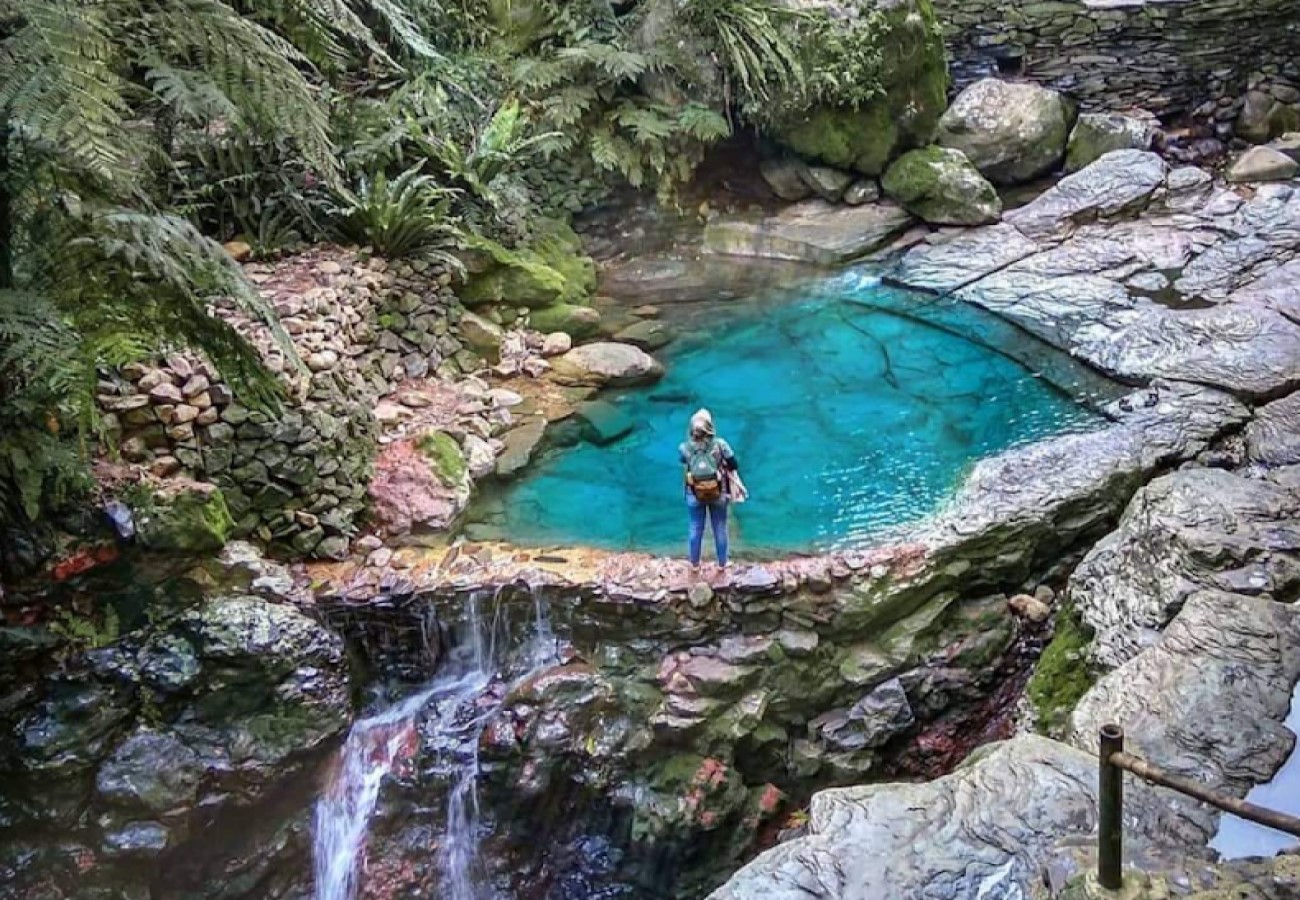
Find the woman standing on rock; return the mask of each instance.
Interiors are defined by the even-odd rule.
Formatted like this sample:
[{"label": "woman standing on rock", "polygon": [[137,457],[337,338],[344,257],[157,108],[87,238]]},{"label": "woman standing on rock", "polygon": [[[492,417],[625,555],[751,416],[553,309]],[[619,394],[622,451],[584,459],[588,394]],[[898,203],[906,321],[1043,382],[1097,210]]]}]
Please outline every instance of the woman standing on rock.
[{"label": "woman standing on rock", "polygon": [[736,458],[729,444],[718,436],[709,410],[701,409],[691,417],[688,432],[688,439],[679,446],[679,458],[685,469],[685,495],[690,521],[688,548],[691,567],[699,569],[706,515],[712,528],[718,565],[724,569],[728,563],[727,513],[729,500],[740,494],[733,491],[733,485],[740,488]]}]

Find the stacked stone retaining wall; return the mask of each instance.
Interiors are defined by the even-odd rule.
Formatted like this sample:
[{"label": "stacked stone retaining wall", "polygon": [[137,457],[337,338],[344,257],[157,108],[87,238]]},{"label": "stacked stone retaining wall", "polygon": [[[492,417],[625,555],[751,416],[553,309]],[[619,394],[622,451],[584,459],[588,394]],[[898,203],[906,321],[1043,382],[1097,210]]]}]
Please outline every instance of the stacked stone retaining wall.
[{"label": "stacked stone retaining wall", "polygon": [[274,413],[243,405],[206,360],[178,353],[150,363],[132,365],[101,380],[99,400],[110,442],[125,461],[147,467],[156,479],[185,478],[215,483],[222,489],[240,534],[291,546],[297,553],[330,556],[345,555],[356,516],[363,507],[378,441],[377,401],[408,378],[451,377],[481,367],[481,360],[465,350],[456,332],[463,311],[452,289],[452,273],[422,262],[394,263],[361,257],[343,248],[318,248],[277,264],[249,264],[245,271],[277,313],[299,359],[291,363],[266,326],[230,309],[220,314],[249,340],[286,389],[283,409]]},{"label": "stacked stone retaining wall", "polygon": [[1165,117],[1196,111],[1222,121],[1234,119],[1246,90],[1255,86],[1292,105],[1300,98],[1300,0],[1041,0],[1013,4],[1000,0],[934,0],[945,30],[954,89],[958,90],[980,78],[995,74],[1020,75],[1070,94],[1086,109],[1116,109],[1132,105]]}]

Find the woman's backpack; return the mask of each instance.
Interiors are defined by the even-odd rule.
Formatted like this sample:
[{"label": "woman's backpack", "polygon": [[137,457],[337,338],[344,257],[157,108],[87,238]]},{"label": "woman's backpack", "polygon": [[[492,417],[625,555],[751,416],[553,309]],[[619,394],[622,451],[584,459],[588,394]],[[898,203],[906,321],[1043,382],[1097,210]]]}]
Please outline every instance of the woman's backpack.
[{"label": "woman's backpack", "polygon": [[694,442],[687,443],[687,486],[698,501],[705,503],[712,503],[721,500],[723,496],[723,489],[721,473],[721,449],[717,441],[713,440],[702,446]]}]

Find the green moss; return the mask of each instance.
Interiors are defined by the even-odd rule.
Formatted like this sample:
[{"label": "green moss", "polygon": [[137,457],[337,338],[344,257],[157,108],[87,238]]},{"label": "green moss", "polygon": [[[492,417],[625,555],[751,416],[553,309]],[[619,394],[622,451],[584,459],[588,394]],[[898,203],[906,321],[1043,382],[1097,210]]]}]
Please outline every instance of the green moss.
[{"label": "green moss", "polygon": [[550,307],[532,312],[529,318],[531,328],[545,334],[564,332],[576,339],[581,340],[595,335],[600,328],[601,317],[597,311],[589,307],[565,303],[561,303]]},{"label": "green moss", "polygon": [[441,482],[448,487],[459,485],[466,477],[467,465],[459,446],[453,438],[443,432],[433,431],[421,436],[417,443],[419,450],[428,458],[435,473]]},{"label": "green moss", "polygon": [[1058,735],[1063,729],[1071,712],[1096,679],[1087,663],[1086,652],[1090,642],[1090,634],[1073,609],[1067,607],[1058,615],[1055,635],[1041,656],[1028,685],[1028,696],[1035,709],[1039,731],[1049,735]]},{"label": "green moss", "polygon": [[140,542],[149,549],[189,552],[208,552],[220,550],[232,536],[236,525],[222,493],[216,486],[204,485],[170,495],[155,495],[150,504],[149,512],[139,518],[138,525]]},{"label": "green moss", "polygon": [[[878,30],[873,42],[878,49],[878,63],[869,67],[878,72],[876,89],[864,92],[858,83],[868,76],[864,73],[853,79],[842,98],[836,90],[819,90],[814,94],[821,105],[779,114],[773,127],[775,137],[800,154],[871,175],[881,175],[890,160],[900,152],[929,143],[946,106],[948,77],[942,33],[930,0],[910,0],[867,18],[864,27]],[[824,32],[821,40],[844,45],[816,50],[819,68],[845,69],[835,61],[838,53],[851,53],[854,71],[862,68],[861,59],[867,54],[858,35],[843,33],[841,24]]]},{"label": "green moss", "polygon": [[542,308],[561,303],[580,305],[588,300],[595,289],[596,277],[594,260],[582,253],[581,241],[567,224],[556,220],[543,220],[536,230],[538,235],[530,247],[510,249],[486,238],[476,236],[470,240],[469,247],[488,256],[489,264],[485,270],[471,277],[461,293],[462,301],[472,306],[490,303],[505,303],[532,308]]},{"label": "green moss", "polygon": [[931,195],[935,190],[940,168],[946,163],[946,152],[941,148],[933,146],[909,152],[900,158],[887,172],[882,182],[882,188],[888,194],[904,204]]}]

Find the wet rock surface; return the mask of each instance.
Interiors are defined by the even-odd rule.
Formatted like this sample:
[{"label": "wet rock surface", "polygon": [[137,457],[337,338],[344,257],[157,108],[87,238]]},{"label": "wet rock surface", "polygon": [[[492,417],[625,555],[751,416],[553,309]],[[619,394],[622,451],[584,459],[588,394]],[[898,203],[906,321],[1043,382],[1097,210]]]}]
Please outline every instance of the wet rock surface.
[{"label": "wet rock surface", "polygon": [[1103,677],[1081,700],[1072,717],[1070,742],[1084,751],[1095,747],[1100,726],[1113,723],[1125,728],[1127,748],[1176,774],[1187,776],[1234,796],[1243,796],[1253,785],[1267,781],[1294,750],[1295,736],[1282,724],[1289,711],[1293,684],[1300,678],[1300,609],[1263,597],[1202,590],[1193,594],[1153,646]]},{"label": "wet rock surface", "polygon": [[[21,683],[8,682],[0,722],[0,753],[8,773],[0,807],[0,896],[93,897],[150,896],[175,896],[185,889],[178,883],[153,883],[170,865],[201,866],[215,854],[233,879],[265,862],[256,854],[241,860],[220,856],[230,846],[226,835],[248,830],[295,778],[310,773],[351,717],[350,682],[341,639],[277,594],[275,566],[250,566],[255,557],[231,558],[216,571],[233,593],[203,587],[191,577],[162,583],[150,615],[128,620],[124,608],[120,636],[99,647],[64,638],[55,655],[28,661]],[[264,595],[243,593],[255,584]]]},{"label": "wet rock surface", "polygon": [[912,218],[905,210],[891,204],[873,203],[856,206],[836,206],[819,199],[796,204],[772,216],[745,216],[720,218],[709,223],[704,233],[704,250],[713,254],[763,257],[829,265],[846,263],[864,256],[885,246],[912,223]]}]

